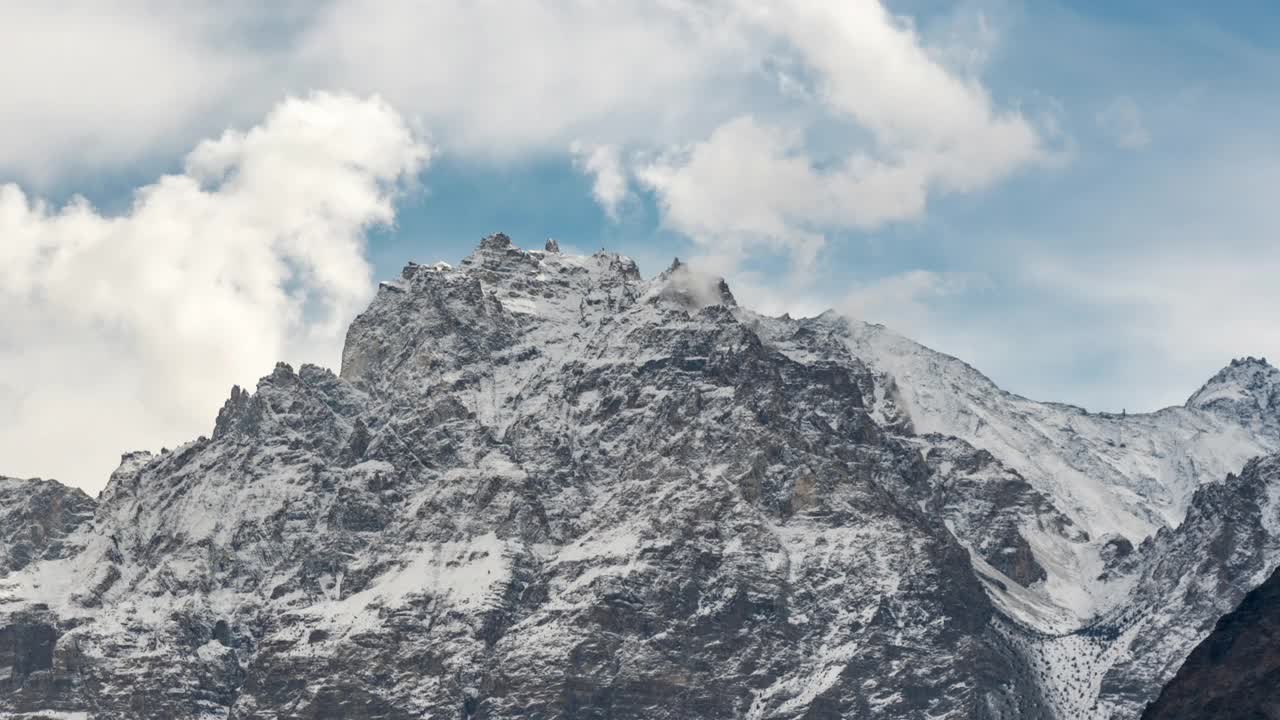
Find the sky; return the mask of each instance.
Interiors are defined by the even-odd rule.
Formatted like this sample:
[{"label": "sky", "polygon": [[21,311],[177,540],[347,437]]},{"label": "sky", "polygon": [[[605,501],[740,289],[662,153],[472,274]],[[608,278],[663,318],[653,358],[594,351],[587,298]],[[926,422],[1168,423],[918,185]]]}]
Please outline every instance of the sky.
[{"label": "sky", "polygon": [[345,325],[407,261],[459,260],[486,234],[503,230],[523,247],[540,247],[548,236],[584,253],[603,248],[633,256],[650,275],[678,256],[728,279],[741,303],[769,313],[815,314],[829,308],[882,324],[968,362],[1014,393],[1101,410],[1137,412],[1178,404],[1234,356],[1280,356],[1280,244],[1272,240],[1274,187],[1280,186],[1280,40],[1271,3],[872,0],[663,0],[641,3],[601,0],[222,2],[113,1],[0,5],[0,64],[9,69],[0,91],[0,475],[55,477],[96,492],[125,451],[173,446],[207,432],[232,383],[251,386],[279,360],[337,366]]}]

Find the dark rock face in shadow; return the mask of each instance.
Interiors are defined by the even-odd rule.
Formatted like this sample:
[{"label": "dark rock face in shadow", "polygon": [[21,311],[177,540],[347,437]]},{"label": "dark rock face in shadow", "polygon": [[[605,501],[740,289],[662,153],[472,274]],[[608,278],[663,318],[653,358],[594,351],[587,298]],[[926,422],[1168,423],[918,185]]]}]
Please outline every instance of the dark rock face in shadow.
[{"label": "dark rock face in shadow", "polygon": [[35,672],[51,669],[53,662],[54,647],[58,634],[55,628],[49,625],[37,622],[21,622],[8,625],[0,629],[0,662],[12,668],[12,676],[8,679],[15,682]]}]

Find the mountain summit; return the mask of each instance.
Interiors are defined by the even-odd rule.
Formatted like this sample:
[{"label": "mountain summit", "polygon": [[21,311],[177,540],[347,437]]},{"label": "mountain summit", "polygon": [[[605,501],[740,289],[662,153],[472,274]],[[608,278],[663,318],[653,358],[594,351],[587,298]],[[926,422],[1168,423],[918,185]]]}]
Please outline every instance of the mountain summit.
[{"label": "mountain summit", "polygon": [[1228,414],[1236,417],[1273,420],[1280,415],[1280,370],[1269,364],[1265,358],[1246,357],[1234,360],[1187,400],[1187,407]]},{"label": "mountain summit", "polygon": [[1274,471],[1248,459],[1280,447],[1272,426],[1193,405],[1122,419],[1008,395],[971,367],[877,327],[835,316],[769,318],[740,306],[725,283],[680,264],[646,280],[628,257],[523,249],[496,233],[459,264],[408,265],[350,326],[339,373],[280,364],[250,392],[233,388],[211,435],[159,454],[128,454],[97,501],[31,485],[46,501],[4,500],[14,522],[56,528],[0,574],[0,712],[20,717],[158,718],[1030,718],[1135,717],[1219,616],[1280,563]]}]

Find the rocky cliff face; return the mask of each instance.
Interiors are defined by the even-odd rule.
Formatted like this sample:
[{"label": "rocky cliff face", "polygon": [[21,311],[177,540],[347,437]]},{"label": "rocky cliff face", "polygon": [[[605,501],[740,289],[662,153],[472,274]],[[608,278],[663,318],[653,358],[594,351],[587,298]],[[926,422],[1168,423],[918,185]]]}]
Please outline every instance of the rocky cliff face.
[{"label": "rocky cliff face", "polygon": [[[1032,718],[1133,717],[1223,611],[1276,564],[1272,475],[1256,469],[1222,479],[1276,443],[1268,424],[1196,407],[1122,421],[1004,395],[966,366],[866,326],[829,315],[801,320],[762,317],[738,306],[728,287],[677,264],[648,281],[626,257],[523,250],[496,234],[457,267],[409,265],[350,327],[339,373],[280,365],[251,392],[234,388],[209,436],[160,454],[128,454],[95,506],[85,497],[57,537],[0,572],[0,713],[115,718],[829,718]],[[1154,592],[1173,599],[1174,613],[1157,612]],[[1181,568],[1193,568],[1197,589],[1183,588]],[[1194,553],[1205,542],[1223,551]]]},{"label": "rocky cliff face", "polygon": [[1234,360],[1194,394],[1187,402],[1187,407],[1205,410],[1244,422],[1265,425],[1274,425],[1280,417],[1280,373],[1263,358],[1246,357]]},{"label": "rocky cliff face", "polygon": [[1212,632],[1191,654],[1173,679],[1143,715],[1143,720],[1198,720],[1202,718],[1220,718],[1224,720],[1248,720],[1280,716],[1280,572],[1276,572],[1259,587],[1247,594],[1236,609],[1219,620]]},{"label": "rocky cliff face", "polygon": [[55,481],[36,479],[22,480],[0,476],[0,577],[41,559],[57,559],[74,552],[76,548],[67,546],[66,539],[92,516],[97,503],[80,490],[67,487]]},{"label": "rocky cliff face", "polygon": [[[1000,611],[996,622],[1041,688],[1057,718],[1135,718],[1217,619],[1280,563],[1276,498],[1277,474],[1269,470],[1273,461],[1249,464],[1251,457],[1269,454],[1280,444],[1268,389],[1280,384],[1280,372],[1261,359],[1236,360],[1212,379],[1183,407],[1136,415],[1093,414],[1070,406],[1039,403],[1001,391],[972,367],[876,327],[826,316],[813,320],[843,338],[851,353],[872,370],[871,413],[885,427],[918,432],[916,443],[933,444],[944,438],[978,447],[1021,480],[1054,511],[1006,508],[1022,519],[1019,531],[1044,578],[1029,584],[1016,581],[979,552],[974,567]],[[976,536],[966,537],[964,525],[948,525],[969,546],[1001,535],[998,525],[984,523]],[[1236,404],[1199,400],[1234,397]]]},{"label": "rocky cliff face", "polygon": [[1115,608],[1089,627],[1092,634],[1126,639],[1126,650],[1101,678],[1100,699],[1113,716],[1137,717],[1143,706],[1155,697],[1156,688],[1169,680],[1193,646],[1211,631],[1216,620],[1237,605],[1248,591],[1263,582],[1277,565],[1277,547],[1280,543],[1280,455],[1252,460],[1237,477],[1234,473],[1221,483],[1206,484],[1196,492],[1184,522],[1177,528],[1162,530],[1135,552],[1134,563],[1139,568],[1133,588]]}]

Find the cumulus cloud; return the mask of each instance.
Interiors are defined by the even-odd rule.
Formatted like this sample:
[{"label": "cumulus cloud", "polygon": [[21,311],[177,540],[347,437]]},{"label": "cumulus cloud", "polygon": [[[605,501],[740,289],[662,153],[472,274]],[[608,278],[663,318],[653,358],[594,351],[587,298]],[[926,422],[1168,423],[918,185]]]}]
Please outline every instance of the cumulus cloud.
[{"label": "cumulus cloud", "polygon": [[924,48],[911,26],[891,16],[878,1],[863,0],[856,2],[799,4],[766,2],[746,3],[745,19],[771,31],[816,78],[819,119],[847,123],[850,135],[867,134],[867,142],[840,152],[810,145],[805,133],[814,118],[786,121],[743,115],[725,121],[705,139],[664,156],[637,171],[637,177],[657,194],[670,226],[693,237],[720,259],[740,257],[751,247],[764,246],[793,253],[802,265],[812,262],[831,230],[876,228],[888,222],[919,218],[931,193],[970,192],[987,187],[1042,156],[1041,139],[1032,124],[1017,111],[998,111],[978,80],[949,70]]},{"label": "cumulus cloud", "polygon": [[311,19],[291,50],[301,72],[314,81],[381,93],[403,111],[422,115],[444,143],[465,153],[502,154],[525,151],[561,151],[575,139],[594,144],[654,143],[684,137],[691,128],[706,126],[723,105],[750,101],[744,82],[759,51],[748,46],[749,38],[729,21],[740,13],[731,2],[676,0],[648,3],[599,2],[595,0],[533,0],[423,3],[416,0],[336,0]]},{"label": "cumulus cloud", "polygon": [[366,230],[394,220],[393,199],[429,160],[429,149],[384,101],[329,93],[284,101],[249,131],[232,130],[199,144],[186,158],[185,169],[137,190],[131,208],[120,216],[105,216],[81,199],[55,209],[12,183],[0,187],[0,363],[0,453],[7,473],[55,476],[90,488],[99,486],[121,450],[182,441],[208,431],[211,417],[232,383],[251,383],[279,360],[334,362],[347,321],[366,303],[371,290],[370,269],[363,255]]},{"label": "cumulus cloud", "polygon": [[[568,154],[592,180],[592,195],[611,216],[631,197],[656,200],[665,225],[694,239],[708,269],[731,275],[749,257],[776,252],[802,272],[814,266],[831,234],[919,218],[934,195],[985,189],[1043,156],[1043,137],[1022,113],[993,101],[977,76],[991,34],[979,23],[973,54],[959,41],[935,48],[876,0],[663,0],[653,3],[603,3],[595,0],[439,2],[408,0],[334,0],[324,3],[191,2],[175,8],[153,0],[73,1],[53,11],[31,3],[0,7],[0,64],[38,69],[6,84],[6,112],[0,114],[0,178],[20,181],[3,191],[2,303],[0,364],[14,380],[0,381],[0,408],[22,425],[0,439],[13,471],[81,478],[91,462],[56,457],[40,433],[58,427],[90,437],[92,464],[126,447],[173,442],[203,429],[229,381],[250,381],[279,358],[330,358],[343,324],[371,290],[362,244],[367,225],[391,221],[396,188],[426,162],[427,152],[410,128],[430,128],[434,143],[460,162]],[[196,143],[182,170],[139,190],[129,212],[109,218],[80,200],[58,209],[33,197],[61,194],[94,174],[163,165]],[[270,110],[279,97],[315,88],[382,96],[406,121],[382,102],[321,95]],[[94,412],[59,421],[73,401],[120,413],[119,423]],[[271,111],[259,128],[200,141]],[[95,365],[96,382],[79,382],[84,362]]]},{"label": "cumulus cloud", "polygon": [[56,5],[36,2],[6,3],[0,11],[0,65],[7,68],[0,125],[0,173],[44,186],[58,183],[66,175],[77,177],[96,170],[131,165],[141,159],[160,160],[184,151],[197,132],[215,131],[243,118],[246,105],[258,114],[279,97],[266,98],[261,69],[266,56],[227,39],[254,19],[248,4],[157,3],[150,0],[71,0]]},{"label": "cumulus cloud", "polygon": [[[0,9],[0,62],[52,69],[16,83],[9,112],[0,115],[0,168],[30,180],[102,166],[123,166],[262,112],[282,92],[329,87],[382,95],[402,112],[423,122],[442,146],[460,157],[559,153],[577,141],[578,159],[606,213],[615,213],[632,175],[657,196],[669,224],[724,258],[764,244],[808,262],[831,232],[918,217],[931,194],[981,190],[1036,159],[1041,137],[1021,113],[997,108],[976,76],[991,40],[991,29],[978,17],[976,31],[952,32],[939,47],[928,47],[909,22],[891,15],[878,0],[828,0],[795,4],[776,0],[666,0],[656,3],[602,3],[591,0],[431,3],[408,0],[334,0],[326,4],[187,3],[180,12],[146,0],[116,0],[109,10],[89,3],[55,12],[29,7]],[[645,159],[637,169],[624,163],[618,148]],[[750,222],[736,218],[750,204]]]},{"label": "cumulus cloud", "polygon": [[724,19],[737,12],[724,0],[710,2],[602,3],[594,0],[442,2],[407,0],[334,0],[318,3],[191,0],[180,5],[149,0],[73,0],[61,4],[9,3],[0,7],[0,64],[10,68],[39,68],[39,72],[11,73],[5,84],[5,112],[0,114],[0,171],[27,181],[54,184],[65,177],[132,165],[141,158],[161,162],[213,131],[260,116],[283,94],[325,87],[382,96],[403,113],[426,121],[441,144],[460,153],[503,157],[530,152],[561,152],[576,138],[603,145],[630,140],[656,142],[681,138],[692,128],[706,127],[725,106],[747,103],[754,51],[740,31],[728,29]]}]

